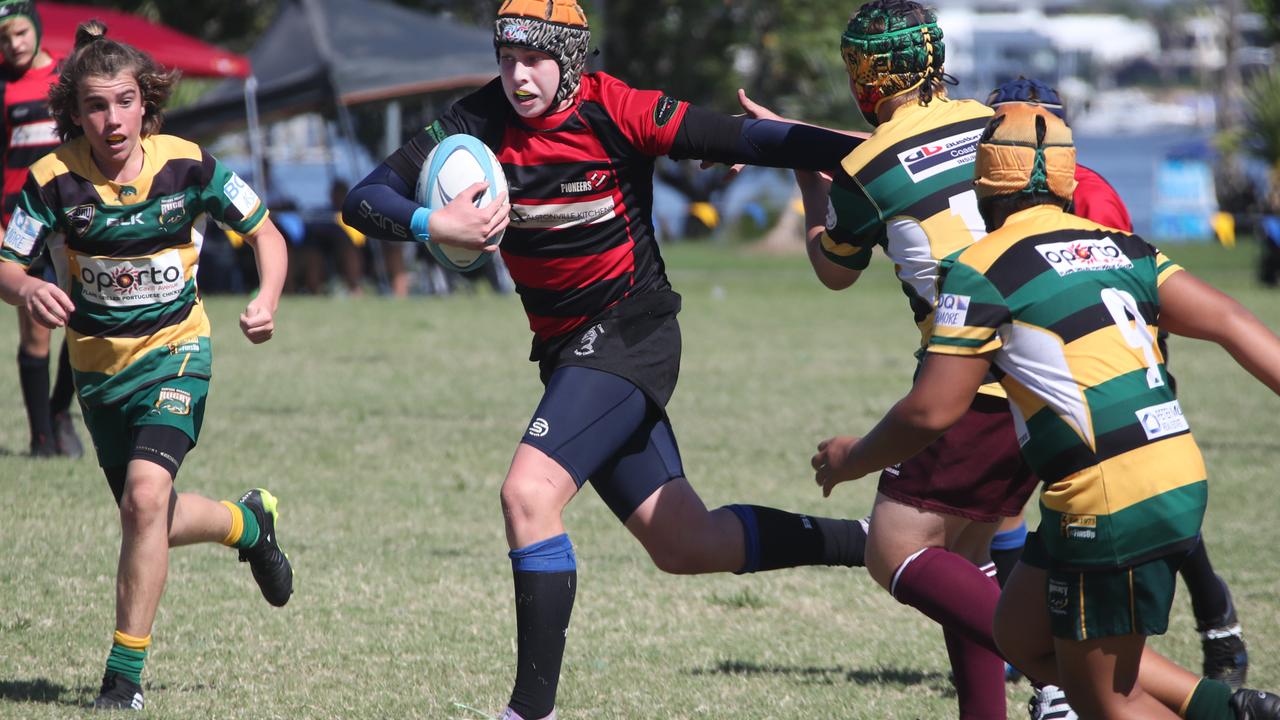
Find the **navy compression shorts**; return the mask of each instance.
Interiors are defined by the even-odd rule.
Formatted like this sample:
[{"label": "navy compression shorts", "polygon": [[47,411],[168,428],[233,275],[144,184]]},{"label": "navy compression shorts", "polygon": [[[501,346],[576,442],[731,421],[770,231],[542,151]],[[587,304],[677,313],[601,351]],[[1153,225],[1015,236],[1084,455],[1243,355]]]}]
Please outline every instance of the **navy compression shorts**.
[{"label": "navy compression shorts", "polygon": [[623,522],[656,490],[671,480],[685,477],[673,431],[662,410],[637,387],[626,379],[600,370],[571,366],[557,369],[548,381],[543,397],[521,441],[540,450],[559,463],[580,487],[588,480],[613,513]]}]

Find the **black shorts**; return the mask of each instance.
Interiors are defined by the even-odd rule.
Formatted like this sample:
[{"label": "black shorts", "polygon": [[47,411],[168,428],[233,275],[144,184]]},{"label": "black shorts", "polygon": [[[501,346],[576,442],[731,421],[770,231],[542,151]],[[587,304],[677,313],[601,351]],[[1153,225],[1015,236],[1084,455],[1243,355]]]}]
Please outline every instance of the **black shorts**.
[{"label": "black shorts", "polygon": [[613,513],[623,522],[656,490],[671,480],[684,477],[681,459],[672,429],[662,410],[638,387],[622,377],[599,370],[581,367],[564,367],[554,372],[521,442],[543,451],[562,466],[580,487],[588,480]]}]

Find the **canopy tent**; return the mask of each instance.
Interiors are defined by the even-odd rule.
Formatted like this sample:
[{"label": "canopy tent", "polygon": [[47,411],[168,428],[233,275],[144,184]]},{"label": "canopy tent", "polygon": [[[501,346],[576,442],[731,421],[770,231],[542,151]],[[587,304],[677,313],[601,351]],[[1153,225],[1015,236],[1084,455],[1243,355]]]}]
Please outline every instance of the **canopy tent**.
[{"label": "canopy tent", "polygon": [[252,124],[255,109],[245,101],[255,100],[263,117],[274,118],[420,94],[482,85],[497,74],[491,31],[393,5],[385,0],[283,0],[280,12],[249,54],[255,74],[246,87],[232,80],[218,85],[193,105],[167,115],[166,126],[177,133],[204,136],[244,126],[247,113]]},{"label": "canopy tent", "polygon": [[108,37],[143,49],[164,67],[182,70],[184,75],[195,77],[214,77],[243,78],[250,75],[250,64],[248,58],[221,49],[168,27],[122,11],[85,5],[40,2],[37,6],[43,29],[42,45],[56,58],[66,57],[74,47],[74,38],[78,24],[91,19],[98,19],[108,26]]}]

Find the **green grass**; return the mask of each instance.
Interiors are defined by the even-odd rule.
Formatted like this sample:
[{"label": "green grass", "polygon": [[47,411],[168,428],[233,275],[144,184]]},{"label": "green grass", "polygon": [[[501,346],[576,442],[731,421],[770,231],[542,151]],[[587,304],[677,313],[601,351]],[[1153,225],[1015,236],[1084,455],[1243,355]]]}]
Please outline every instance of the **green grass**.
[{"label": "green grass", "polygon": [[[539,394],[522,313],[516,299],[481,294],[440,299],[285,299],[273,342],[254,348],[239,336],[235,321],[244,299],[209,298],[218,358],[204,434],[182,470],[178,486],[223,499],[262,484],[281,498],[280,535],[295,564],[297,594],[285,610],[269,608],[232,552],[214,545],[175,550],[145,678],[151,717],[478,718],[501,709],[509,693],[515,650],[510,577],[497,488]],[[640,548],[588,488],[565,515],[579,558],[579,586],[560,693],[561,718],[954,718],[954,697],[939,629],[889,597],[860,570],[811,569],[748,576],[672,577],[656,571]],[[838,432],[863,432],[908,388],[915,331],[888,268],[878,263],[857,288],[839,295],[820,289],[802,257],[763,257],[731,249],[689,245],[668,247],[669,273],[685,299],[683,377],[670,409],[691,480],[711,506],[744,500],[817,514],[859,517],[871,506],[874,479],[844,486],[824,502],[806,465],[816,441]],[[20,456],[27,439],[13,365],[0,376],[7,420],[0,428],[0,544],[0,717],[49,718],[73,715],[94,695],[111,636],[118,523],[106,485],[92,460],[34,462]],[[1172,357],[1185,405],[1210,467],[1215,496],[1205,528],[1217,569],[1231,582],[1252,651],[1251,684],[1280,690],[1280,592],[1274,516],[1280,501],[1277,400],[1214,347],[1176,340]],[[1253,286],[1250,249],[1171,248],[1173,255],[1280,327],[1280,297]],[[1198,667],[1199,650],[1184,592],[1176,601],[1171,633],[1154,644],[1185,665]],[[16,342],[14,314],[0,312],[0,358],[13,358]],[[1023,717],[1026,683],[1010,689],[1010,717]]]}]

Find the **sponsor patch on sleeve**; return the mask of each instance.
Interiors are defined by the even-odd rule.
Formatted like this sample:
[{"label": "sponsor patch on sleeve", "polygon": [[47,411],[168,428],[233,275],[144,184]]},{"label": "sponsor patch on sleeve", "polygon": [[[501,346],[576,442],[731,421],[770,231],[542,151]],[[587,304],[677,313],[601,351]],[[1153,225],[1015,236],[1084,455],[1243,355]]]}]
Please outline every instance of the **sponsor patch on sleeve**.
[{"label": "sponsor patch on sleeve", "polygon": [[674,117],[679,106],[679,101],[669,96],[663,95],[658,100],[654,108],[654,121],[657,127],[663,127]]},{"label": "sponsor patch on sleeve", "polygon": [[1181,409],[1178,400],[1168,402],[1140,409],[1134,412],[1139,421],[1148,440],[1153,440],[1189,430],[1189,425]]},{"label": "sponsor patch on sleeve", "polygon": [[935,314],[935,325],[959,328],[966,327],[967,314],[971,301],[971,296],[944,293],[939,298]]},{"label": "sponsor patch on sleeve", "polygon": [[24,211],[21,207],[17,207],[12,215],[4,236],[3,245],[19,255],[26,256],[31,254],[39,237],[44,225]]},{"label": "sponsor patch on sleeve", "polygon": [[247,218],[260,204],[259,198],[252,188],[247,185],[234,171],[223,187],[224,195],[240,213],[242,217]]}]

